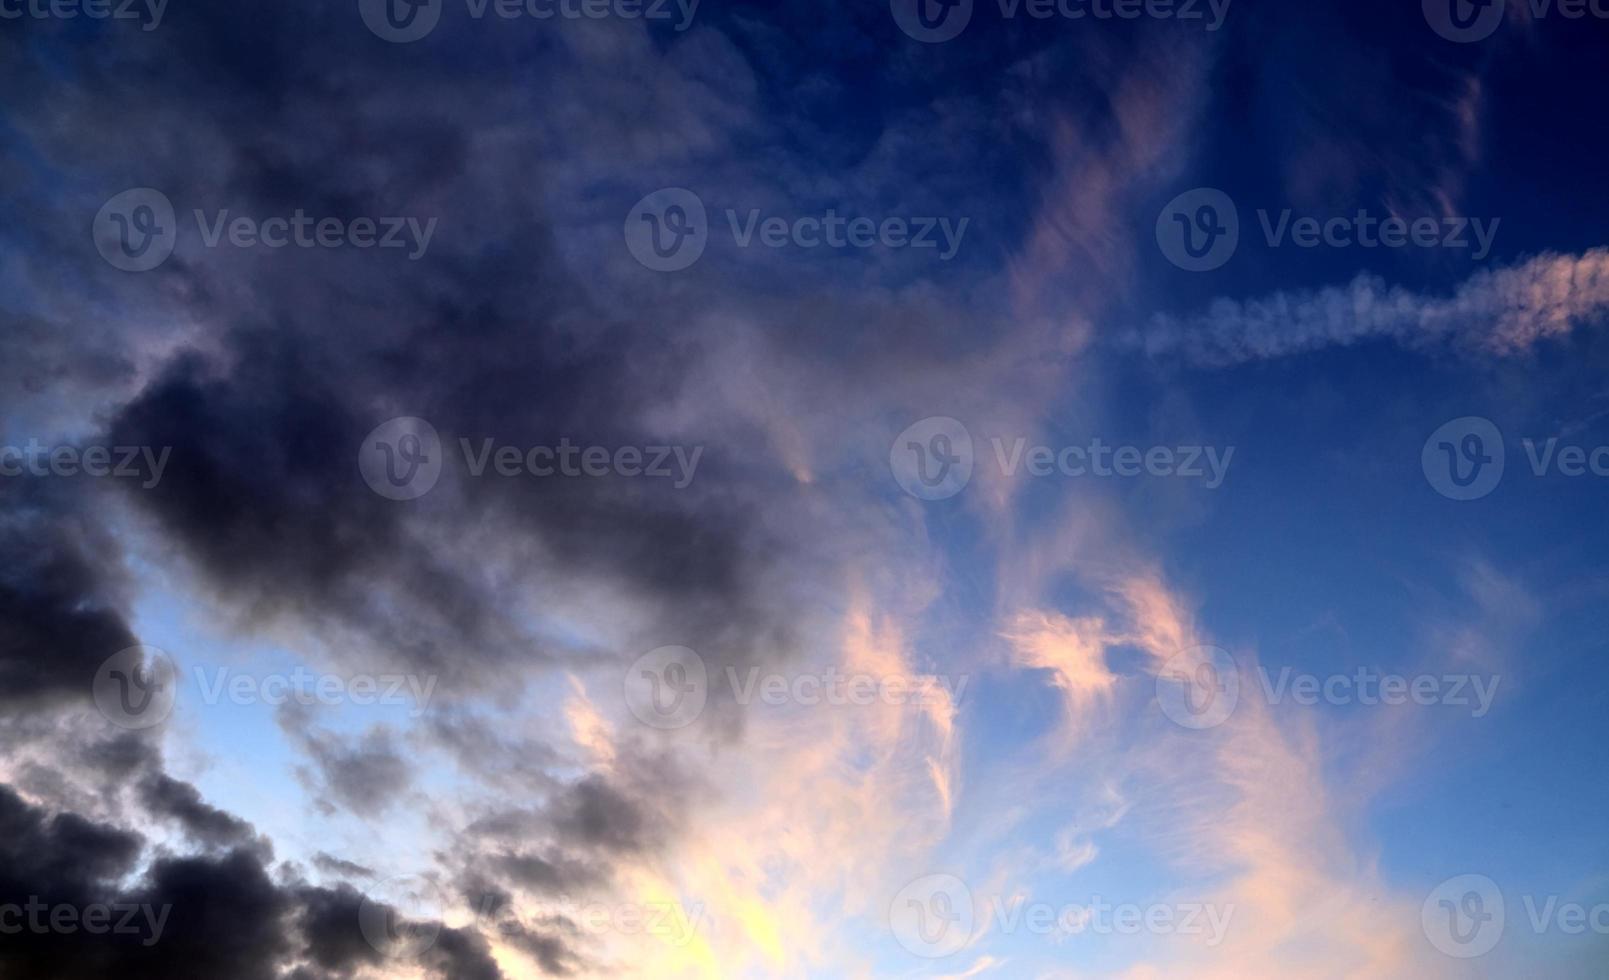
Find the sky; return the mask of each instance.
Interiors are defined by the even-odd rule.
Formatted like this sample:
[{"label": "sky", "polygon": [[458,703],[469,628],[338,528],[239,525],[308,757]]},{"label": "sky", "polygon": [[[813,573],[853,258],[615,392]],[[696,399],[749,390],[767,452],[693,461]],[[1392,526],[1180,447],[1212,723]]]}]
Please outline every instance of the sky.
[{"label": "sky", "polygon": [[1609,961],[1609,839],[1603,835],[1609,528],[1609,205],[1593,102],[1609,71],[1609,6],[1573,0],[1286,3],[1269,0],[416,0],[208,4],[188,0],[0,0],[0,977],[296,980],[594,978],[1598,978]]}]

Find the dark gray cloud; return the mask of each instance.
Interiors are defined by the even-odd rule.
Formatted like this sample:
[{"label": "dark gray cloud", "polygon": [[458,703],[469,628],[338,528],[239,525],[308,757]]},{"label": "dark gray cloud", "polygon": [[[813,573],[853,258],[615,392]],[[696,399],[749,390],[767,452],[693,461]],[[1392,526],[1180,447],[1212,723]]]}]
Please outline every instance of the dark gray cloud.
[{"label": "dark gray cloud", "polygon": [[312,711],[288,703],[279,712],[281,728],[308,756],[313,764],[298,771],[301,780],[325,802],[363,817],[378,816],[400,799],[411,787],[415,764],[406,756],[393,731],[385,726],[375,726],[360,736],[346,737],[314,728]]},{"label": "dark gray cloud", "polygon": [[142,782],[139,788],[141,802],[155,814],[176,820],[194,840],[210,847],[226,847],[248,843],[255,833],[249,823],[204,802],[199,791],[193,786],[175,779],[163,773],[153,773]]},{"label": "dark gray cloud", "polygon": [[348,878],[369,879],[375,877],[375,872],[371,869],[357,863],[338,858],[325,852],[321,851],[314,855],[313,862],[315,867],[328,874]]},{"label": "dark gray cloud", "polygon": [[[287,972],[313,980],[351,978],[361,970],[385,968],[384,957],[364,938],[358,914],[364,896],[346,884],[330,890],[295,881],[278,883],[270,876],[264,848],[238,848],[207,856],[158,856],[129,888],[119,883],[137,869],[144,844],[139,834],[91,821],[70,813],[49,813],[0,783],[0,904],[16,903],[24,912],[7,918],[7,925],[23,925],[0,944],[0,972],[9,977],[75,980],[117,975],[143,980],[228,977],[244,980],[275,980]],[[497,980],[502,976],[479,933],[444,927],[415,963],[440,980]],[[78,928],[50,927],[51,912],[36,918],[48,928],[33,928],[26,911],[29,901],[46,909],[73,908]],[[112,908],[104,933],[89,933],[85,910],[98,905]],[[170,786],[160,792],[189,801],[193,788]],[[124,909],[139,910],[122,927]]]},{"label": "dark gray cloud", "polygon": [[636,851],[644,848],[654,841],[653,826],[634,800],[599,776],[590,776],[568,788],[555,806],[554,826],[562,838],[605,851]]},{"label": "dark gray cloud", "polygon": [[[460,894],[465,904],[475,910],[478,920],[502,941],[522,951],[535,960],[547,975],[570,976],[588,963],[579,952],[579,929],[573,921],[558,913],[521,917],[519,904],[511,892],[491,883],[479,873],[469,873],[459,882]],[[541,872],[522,882],[520,873],[509,876],[521,887],[541,893],[563,893],[557,884],[562,878],[562,872],[540,861]],[[571,880],[562,887],[594,883]]]},{"label": "dark gray cloud", "polygon": [[[791,89],[748,52],[789,48],[754,22],[669,40],[631,25],[584,25],[573,37],[495,30],[404,51],[376,41],[348,5],[303,4],[172,9],[160,32],[69,37],[59,22],[0,32],[0,86],[51,97],[11,100],[0,115],[0,216],[18,239],[0,244],[0,284],[25,283],[0,317],[0,406],[30,409],[26,424],[112,444],[172,447],[160,485],[70,488],[0,480],[0,716],[27,709],[30,739],[45,739],[61,712],[87,712],[90,678],[108,655],[135,643],[120,573],[123,534],[137,530],[160,564],[245,639],[310,637],[305,656],[337,672],[396,670],[439,677],[434,717],[405,738],[383,728],[338,735],[293,712],[284,727],[323,817],[383,818],[417,787],[422,754],[440,750],[496,798],[453,801],[481,819],[430,855],[465,896],[585,894],[611,885],[618,862],[648,861],[675,835],[700,784],[626,734],[615,773],[581,777],[540,727],[515,724],[524,685],[562,667],[609,678],[652,646],[693,645],[715,673],[788,656],[798,642],[784,528],[800,501],[799,481],[772,457],[768,426],[745,392],[771,379],[732,370],[730,336],[701,322],[722,307],[777,315],[787,355],[812,358],[808,376],[856,401],[867,375],[909,356],[909,339],[953,347],[956,314],[934,298],[871,341],[824,337],[795,327],[881,318],[897,299],[852,306],[800,282],[777,260],[733,274],[712,264],[673,288],[633,267],[618,242],[618,219],[641,194],[727,151],[731,137],[766,125],[756,105]],[[356,930],[357,890],[288,880],[252,827],[167,772],[153,735],[64,742],[60,770],[30,760],[17,820],[52,826],[43,806],[87,814],[64,826],[107,855],[104,871],[42,866],[11,882],[20,890],[60,875],[63,890],[174,903],[168,939],[154,947],[43,938],[10,948],[5,976],[347,977],[386,966]],[[416,263],[381,252],[205,249],[189,218],[193,208],[243,215],[412,216],[441,221],[429,253]],[[899,139],[879,151],[884,124],[870,119],[830,146],[831,167],[771,181],[771,165],[703,169],[737,204],[776,205],[815,180],[824,203],[861,175],[879,189],[904,184],[902,209],[936,211],[953,178],[918,196],[901,167],[947,172],[944,158]],[[458,439],[521,445],[702,445],[705,457],[692,486],[618,477],[581,480],[468,479]],[[163,268],[136,276],[110,269],[94,251],[86,226],[106,198],[137,185],[167,192],[186,230]],[[361,439],[383,420],[406,413],[432,421],[455,461],[437,489],[421,501],[391,502],[369,491],[356,466]],[[561,921],[509,922],[501,936],[557,976],[586,964],[586,943]],[[482,936],[446,929],[425,962],[445,977],[497,977]],[[544,625],[570,617],[589,592],[613,602],[630,637],[607,646]],[[841,49],[811,34],[812,47],[873,58],[866,30],[892,31],[883,17],[857,14]],[[184,832],[175,846],[200,852],[153,854],[126,828],[153,817]],[[338,854],[319,854],[312,867],[335,878],[385,875]],[[705,719],[716,737],[732,737],[739,716],[718,690]],[[829,130],[812,106],[787,140],[814,139]],[[630,309],[620,282],[655,295]],[[801,303],[777,313],[770,293],[787,290]],[[476,698],[494,702],[483,715],[459,708]]]},{"label": "dark gray cloud", "polygon": [[485,865],[500,875],[503,880],[534,893],[558,895],[569,889],[597,884],[600,877],[598,869],[578,861],[562,857],[545,857],[529,853],[505,853],[492,856]]},{"label": "dark gray cloud", "polygon": [[[365,896],[345,884],[332,889],[303,886],[289,891],[297,905],[292,917],[296,931],[306,940],[304,969],[308,978],[317,977],[326,980],[350,976],[354,970],[363,967],[384,971],[387,961],[365,938],[356,925]],[[475,932],[442,927],[431,945],[411,961],[442,980],[501,980],[502,974],[491,957],[486,940]]]},{"label": "dark gray cloud", "polygon": [[524,951],[539,964],[545,973],[555,976],[570,976],[583,964],[564,936],[551,929],[545,931],[532,928],[523,924],[514,923],[506,925],[499,930],[504,939]]},{"label": "dark gray cloud", "polygon": [[6,714],[87,699],[96,671],[107,658],[137,643],[124,618],[119,586],[121,550],[116,538],[85,512],[87,489],[64,479],[0,477],[0,624],[0,706]]}]

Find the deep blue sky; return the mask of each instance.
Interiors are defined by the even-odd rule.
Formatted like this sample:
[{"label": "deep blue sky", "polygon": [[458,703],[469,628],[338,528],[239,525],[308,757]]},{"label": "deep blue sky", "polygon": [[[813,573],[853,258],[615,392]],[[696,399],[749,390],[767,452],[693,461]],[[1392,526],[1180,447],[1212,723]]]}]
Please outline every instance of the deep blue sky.
[{"label": "deep blue sky", "polygon": [[[171,906],[161,937],[29,931],[0,935],[5,977],[1037,977],[1597,977],[1609,959],[1609,846],[1602,835],[1609,468],[1609,196],[1601,191],[1609,22],[1510,1],[1490,36],[1459,43],[1437,31],[1467,0],[1231,3],[1219,28],[1170,18],[1040,20],[978,0],[958,37],[928,44],[904,30],[918,0],[845,4],[701,0],[689,21],[474,15],[469,0],[433,0],[424,37],[393,44],[380,2],[172,3],[158,20],[0,17],[0,931],[8,902]],[[1371,224],[1429,222],[1435,242],[1388,249],[1288,237],[1362,214]],[[98,447],[167,451],[164,471],[130,480],[41,464],[28,445],[78,461]],[[137,664],[173,670],[158,716],[119,714],[116,680]],[[926,698],[830,704],[803,694],[846,676]],[[1425,703],[1373,704],[1344,682],[1359,675],[1427,685]],[[560,444],[604,452],[598,473],[526,468]],[[295,676],[333,684],[334,698],[281,705],[261,693]],[[1572,448],[1598,472],[1533,474],[1529,455]],[[271,244],[296,214],[331,223],[331,239]],[[389,678],[430,696],[367,705],[359,684]],[[1147,463],[1129,476],[1088,466],[1098,444]],[[682,467],[668,480],[620,464],[622,447]],[[462,446],[511,451],[511,471],[478,473]],[[1316,704],[1267,690],[1282,676],[1330,686]],[[1129,933],[1097,909],[1104,901],[1152,924]],[[820,244],[829,217],[872,237]],[[740,693],[746,676],[776,681],[775,703]],[[402,249],[363,242],[363,226],[396,230]],[[1581,931],[1528,913],[1580,908]],[[424,932],[373,931],[399,913]],[[1216,458],[1215,480],[1181,469]]]}]

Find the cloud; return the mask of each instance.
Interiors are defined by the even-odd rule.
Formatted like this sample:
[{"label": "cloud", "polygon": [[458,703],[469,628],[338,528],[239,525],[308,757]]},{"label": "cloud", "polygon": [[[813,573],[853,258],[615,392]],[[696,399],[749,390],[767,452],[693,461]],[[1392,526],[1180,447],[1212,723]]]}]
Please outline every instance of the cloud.
[{"label": "cloud", "polygon": [[0,704],[8,713],[54,708],[88,693],[95,672],[108,657],[137,643],[125,620],[120,545],[99,521],[86,513],[91,504],[56,480],[9,477],[0,479],[0,583],[0,675]]},{"label": "cloud", "polygon": [[[1179,729],[1164,730],[1138,751],[1145,780],[1148,814],[1141,818],[1159,851],[1202,878],[1203,886],[1176,891],[1234,915],[1222,947],[1181,941],[1159,959],[1160,974],[1212,977],[1285,977],[1323,963],[1326,977],[1443,976],[1434,954],[1420,936],[1417,902],[1390,887],[1344,832],[1366,801],[1336,792],[1324,743],[1313,730],[1299,723],[1281,725],[1268,705],[1246,692],[1227,721],[1194,743]],[[1153,672],[1178,650],[1174,644],[1206,642],[1189,620],[1185,601],[1152,576],[1122,587],[1138,617],[1135,631]]]},{"label": "cloud", "polygon": [[[643,731],[619,703],[621,665],[667,642],[696,646],[717,682],[731,669],[958,675],[994,663],[943,628],[972,615],[951,591],[971,567],[941,567],[958,529],[884,479],[892,417],[954,411],[984,433],[1030,430],[1078,383],[1092,319],[1132,278],[1132,205],[1184,169],[1192,124],[1209,97],[1214,44],[1131,45],[1107,31],[1073,53],[974,44],[885,60],[869,38],[894,31],[883,9],[841,12],[854,26],[823,29],[817,7],[785,10],[791,34],[737,10],[723,26],[669,39],[617,22],[528,32],[459,23],[407,52],[374,42],[347,6],[196,7],[156,36],[100,46],[0,33],[0,84],[54,95],[8,104],[0,208],[27,243],[0,249],[29,287],[0,319],[0,400],[29,410],[26,424],[119,443],[173,447],[165,479],[151,491],[76,497],[26,481],[1,484],[0,705],[7,744],[0,821],[17,845],[8,886],[174,903],[171,949],[35,941],[0,949],[7,975],[347,978],[396,975],[355,928],[363,883],[422,865],[452,890],[446,928],[417,968],[435,976],[874,974],[891,885],[963,852],[956,823],[976,819],[1003,837],[1049,786],[1037,756],[1005,795],[988,792],[996,757],[969,771],[970,704],[939,690],[926,704],[833,710],[741,709],[721,682],[700,725],[678,735]],[[82,727],[89,677],[109,653],[135,642],[123,548],[137,549],[142,583],[244,646],[271,642],[323,668],[441,675],[426,718],[331,729],[309,713],[284,712],[280,734],[317,809],[283,863],[251,824],[165,771],[160,740],[183,746],[193,730],[112,739]],[[1059,799],[1047,852],[1024,848],[1066,875],[1098,866],[1097,836],[1155,813],[1159,785],[1222,816],[1234,896],[1294,943],[1310,942],[1314,921],[1278,918],[1280,903],[1341,895],[1334,945],[1372,967],[1388,961],[1359,931],[1392,925],[1361,908],[1382,892],[1326,816],[1257,785],[1270,772],[1291,792],[1331,800],[1314,742],[1249,717],[1232,756],[1109,754]],[[1146,653],[1142,675],[1198,631],[1158,573],[1096,575],[1097,614],[1059,613],[1050,582],[1089,550],[1066,528],[1020,546],[1000,571],[1002,616],[977,631],[1058,693],[1067,728],[1104,738],[1149,679],[1114,664],[1130,645]],[[1288,338],[1279,312],[1238,306],[1195,321],[1158,321],[1130,342],[1149,353],[1217,363],[1381,336],[1463,337],[1457,306],[1494,310],[1478,344],[1518,349],[1592,315],[1603,257],[1589,252],[1566,271],[1509,269],[1442,302],[1366,282],[1368,316],[1347,291],[1281,298],[1311,339]],[[802,212],[830,206],[964,214],[1005,227],[937,273],[910,257],[712,253],[674,281],[643,274],[619,245],[619,216],[648,188],[696,178],[713,205]],[[179,209],[440,216],[429,262],[403,266],[373,254],[181,248],[159,274],[114,276],[82,241],[84,221],[109,194],[139,183],[170,189]],[[456,462],[459,441],[708,444],[700,479],[681,491],[642,481],[473,479],[455,464],[426,499],[385,501],[363,486],[355,457],[370,428],[403,413],[429,418]],[[588,931],[553,907],[565,897],[706,911],[716,923],[680,941]],[[1046,152],[1025,165],[1036,203],[1016,230],[1005,184],[966,176],[1048,133]],[[961,517],[984,511],[1001,543],[1027,514],[1001,479],[980,475]],[[922,95],[934,66],[975,75],[986,61],[1007,81],[1003,96]],[[820,66],[888,71],[902,104],[859,113],[864,92]],[[1212,827],[1181,817],[1166,840],[1170,855],[1213,847]],[[1471,157],[1481,104],[1478,85],[1456,104]],[[1067,80],[1098,96],[1086,113],[1043,95]],[[980,954],[960,976],[1005,971],[1006,958]],[[805,85],[775,70],[782,58],[811,62]],[[1283,954],[1250,944],[1247,963],[1271,967]],[[1105,523],[1106,504],[1078,501],[1084,523]],[[1349,302],[1357,324],[1331,327],[1329,310]]]},{"label": "cloud", "polygon": [[139,788],[141,802],[154,813],[176,820],[192,838],[210,847],[227,847],[248,842],[254,833],[251,825],[235,816],[205,803],[196,787],[159,772],[148,775]]},{"label": "cloud", "polygon": [[[144,848],[140,835],[66,813],[49,813],[0,784],[0,897],[19,906],[32,900],[43,909],[74,908],[76,929],[22,927],[0,944],[0,969],[8,976],[79,980],[116,974],[138,980],[224,976],[253,980],[277,980],[288,970],[307,980],[326,980],[366,974],[382,960],[376,950],[365,943],[358,927],[359,894],[345,885],[331,891],[296,882],[277,884],[270,877],[258,849],[233,849],[210,856],[159,856],[141,871],[138,862]],[[432,977],[496,980],[502,976],[479,937],[447,928],[421,964]],[[113,907],[103,932],[91,932],[87,910],[95,906]],[[125,921],[124,909],[138,911]],[[26,923],[12,915],[8,924]]]},{"label": "cloud", "polygon": [[1063,720],[1069,729],[1066,737],[1070,748],[1079,731],[1102,724],[1104,710],[1110,707],[1118,680],[1106,662],[1107,646],[1113,640],[1102,619],[1090,617],[1073,620],[1055,613],[1024,611],[1013,616],[1003,635],[1012,647],[1015,665],[1023,668],[1048,671],[1051,682],[1063,695]]},{"label": "cloud", "polygon": [[360,736],[349,738],[313,729],[311,711],[287,704],[280,711],[282,729],[306,752],[313,765],[298,772],[304,783],[325,798],[324,806],[335,805],[363,817],[379,816],[406,795],[414,779],[414,766],[398,745],[395,733],[388,726],[376,725]]},{"label": "cloud", "polygon": [[1382,340],[1415,349],[1444,346],[1502,357],[1520,355],[1545,340],[1563,337],[1577,329],[1600,324],[1609,306],[1609,249],[1599,248],[1574,256],[1547,253],[1512,266],[1478,272],[1457,287],[1452,296],[1436,296],[1388,284],[1374,275],[1361,275],[1347,286],[1308,291],[1280,292],[1254,300],[1217,299],[1202,313],[1182,318],[1159,314],[1147,325],[1119,335],[1120,348],[1212,368]]}]

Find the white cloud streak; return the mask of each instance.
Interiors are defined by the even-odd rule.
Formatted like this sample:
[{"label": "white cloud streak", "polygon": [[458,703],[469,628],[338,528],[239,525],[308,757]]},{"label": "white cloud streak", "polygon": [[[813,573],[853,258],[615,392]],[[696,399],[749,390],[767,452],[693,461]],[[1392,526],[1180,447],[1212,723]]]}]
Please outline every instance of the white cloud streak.
[{"label": "white cloud streak", "polygon": [[1451,296],[1434,296],[1385,283],[1377,275],[1360,275],[1348,285],[1312,291],[1282,291],[1254,300],[1217,299],[1202,314],[1181,318],[1158,314],[1147,326],[1123,334],[1121,345],[1157,357],[1176,357],[1200,366],[1226,366],[1378,340],[1390,340],[1410,348],[1449,344],[1501,356],[1519,355],[1544,339],[1558,337],[1601,320],[1609,303],[1609,249],[1599,247],[1576,256],[1547,253],[1512,266],[1479,272],[1465,281]]}]

